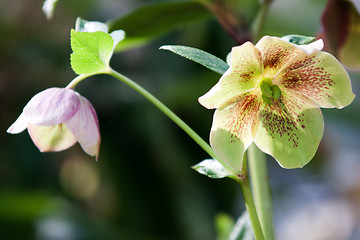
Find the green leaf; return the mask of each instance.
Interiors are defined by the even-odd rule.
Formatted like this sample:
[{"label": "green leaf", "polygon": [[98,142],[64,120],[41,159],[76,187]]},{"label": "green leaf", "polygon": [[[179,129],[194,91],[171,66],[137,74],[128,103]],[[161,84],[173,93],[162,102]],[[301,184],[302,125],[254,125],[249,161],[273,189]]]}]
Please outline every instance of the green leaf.
[{"label": "green leaf", "polygon": [[72,29],[71,34],[71,47],[73,51],[71,55],[71,65],[73,70],[78,74],[89,74],[94,73],[101,72],[107,69],[109,65],[109,62],[113,52],[114,41],[111,36],[107,33],[99,31],[97,32],[78,32]]},{"label": "green leaf", "polygon": [[315,37],[311,37],[299,35],[287,35],[283,37],[282,38],[282,39],[289,42],[294,44],[301,45],[308,44],[314,41],[315,39]]},{"label": "green leaf", "polygon": [[247,212],[244,212],[242,216],[238,219],[235,225],[230,234],[229,239],[230,240],[254,240],[255,238],[252,230],[252,226],[250,221],[249,216]]},{"label": "green leaf", "polygon": [[204,160],[196,165],[192,167],[192,168],[198,172],[211,178],[217,179],[226,177],[230,177],[232,176],[217,160],[211,159],[206,159],[208,160]]},{"label": "green leaf", "polygon": [[229,66],[226,62],[215,56],[211,54],[201,50],[195,48],[183,46],[177,46],[166,45],[159,48],[161,49],[168,50],[179,55],[196,62],[220,74],[224,74],[225,72],[229,67]]},{"label": "green leaf", "polygon": [[145,5],[138,8],[126,15],[112,21],[108,23],[109,29],[110,32],[118,29],[123,29],[126,33],[126,39],[117,45],[116,50],[117,51],[135,47],[142,45],[162,35],[182,26],[198,21],[205,20],[212,16],[210,12],[201,3],[188,1],[186,2],[168,2],[164,1],[164,2]]}]

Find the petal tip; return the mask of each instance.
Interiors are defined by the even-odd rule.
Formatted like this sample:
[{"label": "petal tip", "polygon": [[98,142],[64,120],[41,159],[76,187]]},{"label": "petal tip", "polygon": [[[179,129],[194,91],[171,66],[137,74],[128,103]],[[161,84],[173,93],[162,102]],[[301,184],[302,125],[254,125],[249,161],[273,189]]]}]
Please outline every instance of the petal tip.
[{"label": "petal tip", "polygon": [[208,109],[213,109],[217,107],[216,105],[218,105],[213,101],[216,101],[217,100],[212,98],[221,90],[221,87],[219,83],[218,83],[206,93],[202,96],[198,98],[199,103],[203,106]]},{"label": "petal tip", "polygon": [[8,128],[6,132],[10,134],[17,134],[23,132],[27,127],[27,123],[22,113],[15,122]]}]

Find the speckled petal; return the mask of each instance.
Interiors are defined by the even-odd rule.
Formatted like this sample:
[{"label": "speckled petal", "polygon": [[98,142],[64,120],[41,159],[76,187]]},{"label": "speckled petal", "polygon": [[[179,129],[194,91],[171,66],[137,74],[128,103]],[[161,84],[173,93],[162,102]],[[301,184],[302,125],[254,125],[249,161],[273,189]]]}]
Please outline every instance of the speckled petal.
[{"label": "speckled petal", "polygon": [[259,50],[261,55],[261,59],[264,77],[268,77],[271,78],[275,76],[287,67],[290,63],[294,61],[301,55],[305,54],[304,51],[292,44],[281,39],[276,37],[265,36],[259,40],[259,42],[254,46]]},{"label": "speckled petal", "polygon": [[286,70],[279,75],[279,78],[283,85],[289,93],[296,93],[305,96],[321,107],[325,107],[329,108],[334,107],[341,108],[351,103],[355,97],[352,91],[350,78],[345,70],[335,57],[325,52],[319,52],[310,56],[303,55],[303,57],[291,63]]},{"label": "speckled petal", "polygon": [[225,105],[226,105],[241,94],[250,90],[257,86],[261,74],[260,63],[260,55],[258,51],[251,42],[247,42],[242,45],[233,48],[231,54],[231,65],[225,73],[220,79],[218,83],[207,93],[201,97],[199,99],[200,104],[209,109],[216,108],[220,108]]},{"label": "speckled petal", "polygon": [[42,152],[57,151],[61,151],[66,149],[70,147],[76,143],[76,140],[65,124],[60,124],[52,126],[37,126],[30,124],[28,126],[28,131],[31,138],[34,143],[38,148]]},{"label": "speckled petal", "polygon": [[79,95],[80,99],[80,105],[78,110],[76,114],[70,119],[65,123],[80,144],[84,151],[88,154],[92,156],[98,156],[100,141],[100,136],[99,125],[96,113],[94,109],[90,103],[87,99]]},{"label": "speckled petal", "polygon": [[210,137],[210,142],[212,147],[218,155],[232,167],[236,170],[241,170],[244,152],[252,142],[251,131],[252,128],[256,123],[260,102],[258,96],[247,93],[235,100],[226,107],[215,111]]},{"label": "speckled petal", "polygon": [[262,151],[273,156],[283,168],[295,168],[304,166],[312,159],[316,152],[323,135],[324,124],[322,114],[318,106],[309,103],[284,92],[281,98],[281,102],[276,102],[273,104],[262,103],[259,113],[259,125],[253,129],[252,135],[255,143]]},{"label": "speckled petal", "polygon": [[24,116],[28,123],[39,126],[50,126],[59,124],[64,122],[73,116],[77,112],[80,102],[78,97],[73,90],[64,88],[49,88],[35,95],[28,103],[24,108],[23,112]]}]

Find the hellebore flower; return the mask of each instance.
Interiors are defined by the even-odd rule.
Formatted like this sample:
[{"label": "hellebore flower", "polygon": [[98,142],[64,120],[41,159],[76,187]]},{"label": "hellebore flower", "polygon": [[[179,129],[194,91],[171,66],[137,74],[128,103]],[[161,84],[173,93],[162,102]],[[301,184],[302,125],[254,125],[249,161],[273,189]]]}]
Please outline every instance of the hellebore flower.
[{"label": "hellebore flower", "polygon": [[41,152],[54,151],[61,151],[66,149],[79,142],[84,151],[89,155],[98,157],[100,141],[100,136],[98,120],[96,113],[89,101],[78,93],[71,89],[65,88],[49,88],[35,95],[24,108],[23,111],[16,121],[11,125],[7,131],[8,133],[17,134],[27,129],[32,140]]},{"label": "hellebore flower", "polygon": [[249,146],[253,142],[264,152],[273,156],[283,168],[291,168],[302,167],[312,159],[317,149],[323,134],[324,123],[320,107],[329,108],[341,108],[351,103],[354,98],[349,77],[342,65],[330,54],[320,51],[323,46],[321,39],[308,45],[296,45],[276,37],[264,36],[255,46],[249,42],[233,48],[229,60],[230,67],[211,90],[199,98],[199,102],[208,109],[216,109],[210,135],[210,143],[219,156],[236,170],[240,170],[244,153]]}]

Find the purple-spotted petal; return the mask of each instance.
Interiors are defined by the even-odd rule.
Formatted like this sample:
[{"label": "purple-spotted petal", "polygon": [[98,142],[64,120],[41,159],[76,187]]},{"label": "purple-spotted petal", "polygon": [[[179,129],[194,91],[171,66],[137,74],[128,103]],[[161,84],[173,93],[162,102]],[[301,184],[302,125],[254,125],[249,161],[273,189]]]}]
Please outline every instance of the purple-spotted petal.
[{"label": "purple-spotted petal", "polygon": [[259,52],[252,43],[247,42],[242,45],[233,48],[231,54],[231,65],[225,73],[220,79],[218,83],[208,92],[206,94],[199,98],[199,102],[205,107],[209,109],[216,108],[220,108],[230,102],[241,94],[250,90],[257,86],[261,74],[260,63],[260,56]]},{"label": "purple-spotted petal", "polygon": [[66,149],[72,146],[77,142],[74,136],[69,130],[65,124],[60,124],[52,126],[37,126],[30,124],[28,126],[28,131],[31,138],[34,143],[38,148],[42,152],[57,151],[61,151]]},{"label": "purple-spotted petal", "polygon": [[227,106],[221,109],[217,109],[215,112],[211,131],[210,140],[211,145],[215,152],[232,167],[236,170],[241,170],[241,167],[244,153],[252,141],[251,130],[255,127],[260,103],[258,96],[247,93],[235,100]]},{"label": "purple-spotted petal", "polygon": [[293,44],[276,37],[265,36],[259,40],[259,42],[254,46],[259,50],[261,54],[261,59],[263,71],[263,76],[271,78],[275,76],[280,72],[285,69],[288,65],[299,57],[299,55],[304,54],[304,51],[299,48]]},{"label": "purple-spotted petal", "polygon": [[13,134],[17,134],[23,131],[27,128],[27,123],[26,119],[25,119],[23,114],[21,114],[15,122],[8,128],[7,132]]},{"label": "purple-spotted petal", "polygon": [[324,124],[322,114],[319,107],[285,92],[281,96],[281,101],[278,101],[271,105],[266,103],[262,103],[259,113],[259,124],[252,133],[254,141],[259,148],[264,152],[271,155],[285,168],[293,168],[302,167],[312,159],[316,152],[323,134]]},{"label": "purple-spotted petal", "polygon": [[24,108],[23,113],[26,120],[30,123],[34,125],[41,126],[50,126],[59,124],[63,123],[73,116],[77,111],[79,107],[80,101],[78,95],[75,94],[75,91],[65,88],[49,88],[35,95],[28,103]]},{"label": "purple-spotted petal", "polygon": [[351,103],[355,97],[352,91],[350,78],[345,70],[339,62],[330,54],[323,52],[319,52],[310,56],[302,55],[302,57],[291,63],[279,76],[279,78],[283,85],[289,93],[295,94],[306,97],[321,107],[334,107],[341,108]]},{"label": "purple-spotted petal", "polygon": [[99,125],[96,113],[89,101],[85,98],[76,93],[79,97],[80,103],[77,113],[71,118],[66,121],[67,126],[80,144],[84,151],[88,154],[92,156],[98,156],[100,141],[100,136]]}]

